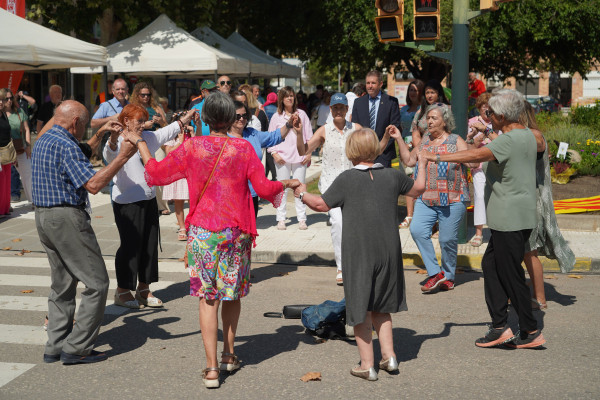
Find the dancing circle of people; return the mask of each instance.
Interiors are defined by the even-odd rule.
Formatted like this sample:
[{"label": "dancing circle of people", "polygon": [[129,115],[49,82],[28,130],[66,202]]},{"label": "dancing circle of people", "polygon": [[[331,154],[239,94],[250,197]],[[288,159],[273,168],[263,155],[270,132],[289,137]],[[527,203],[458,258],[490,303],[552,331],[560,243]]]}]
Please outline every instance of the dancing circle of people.
[{"label": "dancing circle of people", "polygon": [[[473,172],[475,234],[469,244],[477,247],[483,243],[483,227],[486,223],[492,233],[482,260],[486,304],[492,321],[488,331],[474,342],[479,347],[538,348],[546,343],[532,310],[546,308],[540,255],[557,258],[563,272],[572,269],[576,259],[559,232],[554,215],[546,143],[536,124],[533,110],[520,94],[510,89],[480,95],[475,105],[480,115],[470,119],[466,140],[454,133],[454,118],[439,82],[411,81],[403,108],[397,99],[384,93],[381,72],[370,71],[364,84],[356,84],[350,93],[321,94],[304,104],[290,86],[268,94],[265,104],[259,103],[259,90],[247,84],[233,91],[230,77],[203,81],[200,95],[190,100],[190,111],[174,114],[170,123],[151,84],[139,82],[127,99],[127,82],[118,78],[112,85],[113,98],[101,104],[91,120],[98,132],[85,144],[80,143],[90,117],[84,105],[68,99],[56,107],[53,118],[41,129],[31,157],[32,191],[37,230],[51,266],[52,287],[48,303],[48,340],[44,353],[44,362],[91,363],[106,360],[106,353],[94,350],[108,293],[108,274],[91,224],[88,193],[94,194],[112,181],[111,200],[121,244],[114,257],[118,285],[113,304],[127,308],[164,307],[149,287],[158,280],[159,215],[168,210],[167,200],[173,200],[178,224],[177,239],[186,242],[184,260],[190,276],[190,295],[199,298],[199,319],[206,360],[202,381],[208,389],[220,387],[220,374],[233,372],[242,366],[234,347],[242,300],[250,291],[251,250],[257,236],[256,223],[260,197],[276,207],[277,229],[285,230],[287,189],[294,193],[299,230],[308,229],[306,208],[328,213],[337,272],[336,283],[343,286],[346,303],[346,323],[353,328],[361,362],[349,371],[354,376],[374,382],[380,370],[393,373],[400,367],[394,348],[391,314],[406,310],[406,294],[399,229],[409,228],[423,260],[428,276],[420,290],[426,295],[455,289],[459,226],[470,201],[467,167]],[[320,195],[307,192],[306,170],[317,147],[322,149],[322,168],[319,184]],[[326,99],[330,115],[313,133],[310,114],[323,111],[319,99]],[[97,172],[93,169],[89,159],[99,146],[107,165]],[[273,162],[277,179],[268,180],[262,161],[264,149]],[[407,217],[401,223],[396,219],[399,195],[407,196]],[[222,308],[223,352],[217,357],[218,308]],[[374,328],[380,341],[381,359],[376,368],[372,334]],[[518,315],[518,331],[508,325],[508,303]],[[79,310],[75,316],[76,283],[85,283]],[[533,299],[520,263],[524,260],[533,285]],[[442,265],[437,260],[432,238],[438,234]],[[0,123],[2,134],[12,127],[4,111]],[[8,113],[7,92],[0,91],[0,99]],[[398,148],[400,169],[390,168]],[[189,212],[184,219],[184,201],[189,201]]]}]

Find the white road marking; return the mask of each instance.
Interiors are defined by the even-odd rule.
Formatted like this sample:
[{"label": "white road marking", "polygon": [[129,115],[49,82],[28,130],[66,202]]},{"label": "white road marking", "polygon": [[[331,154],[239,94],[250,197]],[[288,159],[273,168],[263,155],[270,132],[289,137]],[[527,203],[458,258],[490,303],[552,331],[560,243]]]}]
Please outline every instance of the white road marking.
[{"label": "white road marking", "polygon": [[12,380],[16,378],[36,365],[37,364],[15,363],[8,363],[0,362],[0,387],[4,386]]}]

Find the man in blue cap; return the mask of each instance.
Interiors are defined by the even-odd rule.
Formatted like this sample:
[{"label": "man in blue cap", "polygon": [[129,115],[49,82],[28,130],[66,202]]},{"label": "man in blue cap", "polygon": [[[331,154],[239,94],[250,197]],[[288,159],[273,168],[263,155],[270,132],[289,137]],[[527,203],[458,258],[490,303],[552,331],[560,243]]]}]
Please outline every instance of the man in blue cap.
[{"label": "man in blue cap", "polygon": [[[204,100],[209,94],[218,90],[217,86],[214,81],[206,79],[202,82],[201,87],[201,94],[198,98],[193,99],[190,105],[190,110],[197,110],[199,115],[201,115],[202,108]],[[201,126],[201,134],[206,136],[210,134],[210,131],[208,125],[202,121]],[[194,122],[192,120],[192,124],[197,135],[197,128]]]}]

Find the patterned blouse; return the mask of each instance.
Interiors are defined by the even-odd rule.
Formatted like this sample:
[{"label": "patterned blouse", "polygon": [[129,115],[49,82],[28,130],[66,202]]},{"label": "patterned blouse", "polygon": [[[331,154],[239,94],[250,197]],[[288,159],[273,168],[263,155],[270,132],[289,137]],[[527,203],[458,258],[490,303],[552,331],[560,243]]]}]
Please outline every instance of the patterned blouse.
[{"label": "patterned blouse", "polygon": [[[207,136],[198,136],[187,140],[160,162],[152,159],[146,164],[145,175],[148,185],[164,186],[185,177],[188,183],[190,200],[189,212],[186,218],[186,229],[191,225],[204,228],[212,232],[218,232],[226,228],[238,227],[242,232],[257,236],[254,208],[248,185],[248,179],[260,197],[266,199],[278,207],[283,197],[283,186],[281,182],[272,182],[265,177],[264,168],[251,144],[244,139]],[[223,145],[226,147],[204,194],[199,201],[200,196],[216,162]]]},{"label": "patterned blouse", "polygon": [[[426,170],[426,190],[420,198],[427,206],[448,206],[452,203],[470,201],[469,189],[466,177],[466,168],[462,163],[442,162],[438,164],[434,162],[428,162]],[[459,136],[451,133],[441,145],[432,145],[429,133],[423,137],[422,148],[434,154],[456,153],[458,151],[457,142]],[[415,180],[417,179],[418,173],[418,162],[415,171]]]},{"label": "patterned blouse", "polygon": [[341,135],[333,124],[328,122],[325,126],[325,141],[323,146],[322,165],[322,172],[320,177],[318,186],[321,193],[325,192],[337,177],[341,173],[346,170],[352,168],[352,162],[347,158],[345,150],[346,141],[348,137],[355,129],[355,124],[347,121]]}]

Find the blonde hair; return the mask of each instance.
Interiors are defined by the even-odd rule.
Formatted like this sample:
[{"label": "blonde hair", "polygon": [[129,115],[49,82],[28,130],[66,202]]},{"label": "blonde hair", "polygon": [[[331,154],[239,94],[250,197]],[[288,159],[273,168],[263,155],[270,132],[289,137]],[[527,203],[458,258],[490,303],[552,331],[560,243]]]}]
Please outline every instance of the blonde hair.
[{"label": "blonde hair", "polygon": [[134,87],[132,94],[131,93],[130,103],[138,105],[145,107],[139,100],[139,94],[142,89],[148,89],[151,95],[150,97],[149,106],[154,109],[158,112],[159,107],[160,107],[158,102],[159,96],[157,92],[149,82],[142,81],[137,83]]},{"label": "blonde hair", "polygon": [[362,128],[354,131],[348,138],[346,144],[346,157],[356,165],[361,162],[372,162],[378,157],[381,152],[379,140],[375,132],[369,128]]},{"label": "blonde hair", "polygon": [[238,91],[239,90],[245,93],[249,109],[255,109],[259,107],[259,104],[252,92],[252,87],[248,84],[243,84],[238,87]]}]

